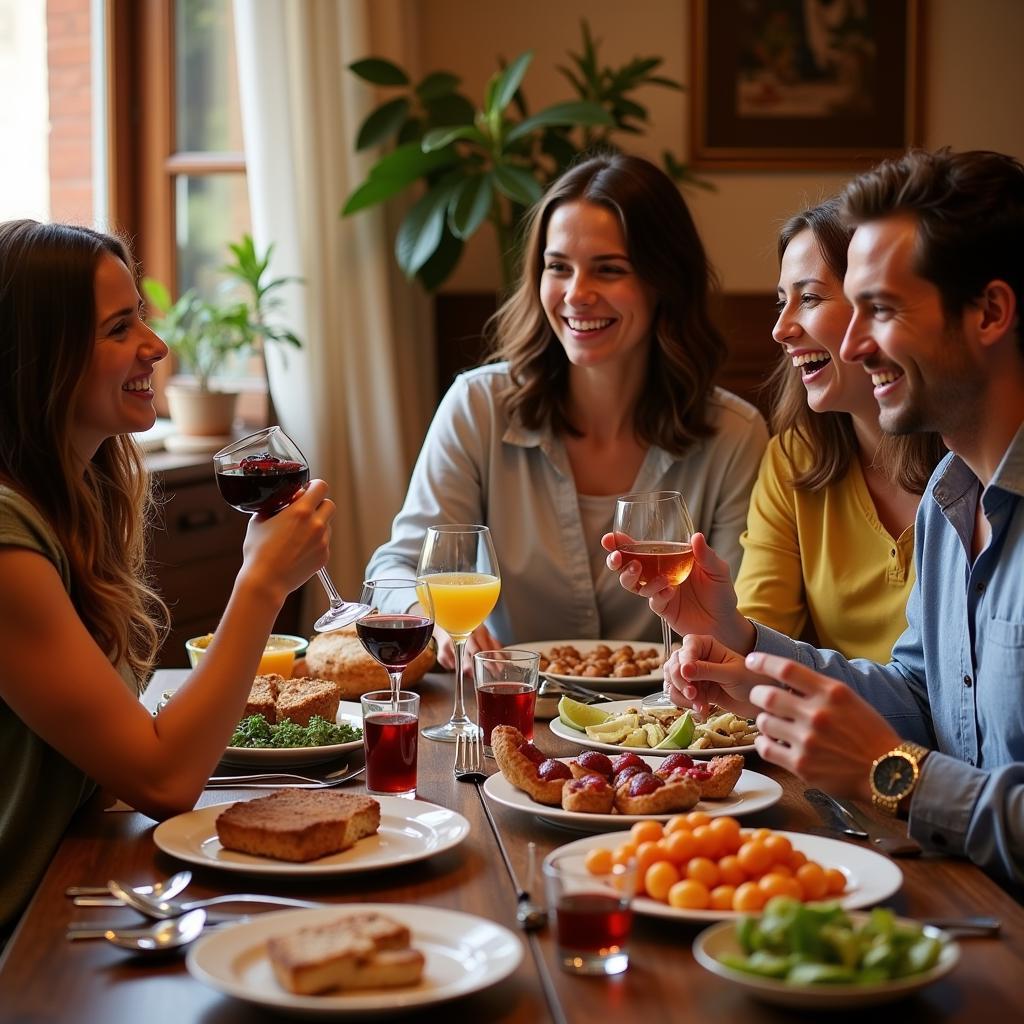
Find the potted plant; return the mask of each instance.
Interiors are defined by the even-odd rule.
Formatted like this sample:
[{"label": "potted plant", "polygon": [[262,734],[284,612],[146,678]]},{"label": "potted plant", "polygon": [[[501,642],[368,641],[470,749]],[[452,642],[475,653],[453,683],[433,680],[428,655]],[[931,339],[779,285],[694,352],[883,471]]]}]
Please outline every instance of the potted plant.
[{"label": "potted plant", "polygon": [[215,386],[214,379],[232,353],[248,350],[260,351],[267,340],[280,341],[297,347],[302,344],[293,331],[268,323],[268,315],[281,304],[276,291],[291,278],[266,279],[272,244],[261,257],[256,251],[252,238],[246,234],[240,243],[228,244],[235,260],[220,268],[227,276],[218,298],[205,299],[192,287],[173,302],[168,289],[161,282],[148,278],[143,281],[143,291],[158,315],[150,322],[190,376],[174,378],[166,389],[170,415],[179,433],[188,437],[207,437],[218,442],[231,433],[238,392]]},{"label": "potted plant", "polygon": [[[584,19],[582,52],[569,54],[573,66],[558,68],[574,89],[577,97],[531,114],[520,87],[533,56],[528,50],[492,76],[479,110],[457,90],[461,79],[447,71],[433,72],[414,85],[403,69],[381,58],[367,58],[349,65],[352,72],[373,85],[402,87],[404,91],[371,112],[358,131],[357,150],[392,141],[393,147],[373,165],[366,180],[348,197],[341,214],[347,216],[391,198],[422,180],[425,188],[400,225],[395,244],[396,261],[409,278],[415,276],[428,291],[435,291],[456,267],[465,241],[487,220],[494,226],[500,251],[504,288],[511,286],[516,271],[515,228],[526,209],[581,152],[594,148],[615,149],[612,133],[642,134],[648,112],[632,94],[646,84],[682,90],[682,84],[656,74],[661,57],[637,57],[618,68],[600,65],[597,46]],[[665,169],[674,179],[705,185],[669,152],[663,154]]]}]

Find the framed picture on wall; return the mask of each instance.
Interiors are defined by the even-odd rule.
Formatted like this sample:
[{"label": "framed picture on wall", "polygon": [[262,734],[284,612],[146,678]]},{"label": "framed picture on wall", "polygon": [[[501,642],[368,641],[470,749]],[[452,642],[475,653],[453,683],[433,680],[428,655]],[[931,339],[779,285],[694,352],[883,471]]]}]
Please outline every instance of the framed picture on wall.
[{"label": "framed picture on wall", "polygon": [[871,165],[916,143],[919,135],[920,49],[919,0],[691,0],[691,166],[697,169],[855,169]]}]

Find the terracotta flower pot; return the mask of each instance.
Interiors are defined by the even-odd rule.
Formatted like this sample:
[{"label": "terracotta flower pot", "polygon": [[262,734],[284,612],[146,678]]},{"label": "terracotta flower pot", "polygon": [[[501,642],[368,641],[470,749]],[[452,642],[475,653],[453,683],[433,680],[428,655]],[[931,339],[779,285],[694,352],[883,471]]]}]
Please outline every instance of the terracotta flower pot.
[{"label": "terracotta flower pot", "polygon": [[231,434],[238,396],[237,392],[205,391],[191,385],[177,383],[166,385],[166,394],[170,416],[178,432],[182,435],[220,437]]}]

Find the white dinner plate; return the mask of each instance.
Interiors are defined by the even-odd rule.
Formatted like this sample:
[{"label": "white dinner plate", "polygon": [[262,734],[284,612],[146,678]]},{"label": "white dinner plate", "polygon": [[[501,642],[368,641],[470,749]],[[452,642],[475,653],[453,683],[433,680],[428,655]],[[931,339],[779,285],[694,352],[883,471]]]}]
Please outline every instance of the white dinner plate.
[{"label": "white dinner plate", "polygon": [[[730,747],[722,747],[703,749],[665,749],[659,750],[646,747],[629,747],[622,744],[612,744],[590,738],[586,733],[566,725],[556,716],[549,722],[549,727],[556,736],[579,744],[585,747],[612,753],[620,753],[631,751],[657,757],[663,757],[674,753],[683,752],[694,758],[709,758],[720,755],[737,754],[744,755],[757,752],[753,743]],[[636,701],[621,700],[590,705],[595,708],[613,714],[624,710],[628,707],[636,705]]]},{"label": "white dinner plate", "polygon": [[[636,693],[642,696],[661,689],[664,678],[660,666],[656,672],[640,676],[628,677],[590,677],[566,675],[542,671],[540,675],[554,680],[578,685],[587,688],[622,693]],[[663,645],[659,643],[631,640],[577,640],[564,640],[536,641],[510,644],[516,649],[530,650],[545,655],[554,647],[572,645],[584,656],[601,644],[613,649],[628,645],[637,650],[654,649],[662,657]]]},{"label": "white dinner plate", "polygon": [[224,849],[217,838],[215,818],[233,802],[205,806],[164,821],[154,830],[154,841],[161,850],[189,863],[236,872],[267,875],[322,875],[354,873],[408,863],[427,858],[457,845],[469,834],[470,825],[466,818],[453,811],[428,802],[380,795],[381,820],[378,832],[359,841],[348,850],[307,862],[290,862]]},{"label": "white dinner plate", "polygon": [[[330,761],[350,751],[361,749],[364,741],[361,738],[343,743],[309,747],[277,748],[253,748],[227,747],[221,758],[222,763],[233,765],[274,767],[311,765]],[[346,724],[362,729],[361,705],[356,702],[343,701],[339,705],[336,720],[337,725]]]},{"label": "white dinner plate", "polygon": [[[484,792],[498,803],[531,813],[562,826],[588,831],[619,827],[625,828],[638,821],[649,819],[665,821],[678,812],[655,814],[607,814],[571,811],[538,803],[523,791],[517,789],[499,772],[488,777],[483,786]],[[704,811],[712,817],[753,813],[770,807],[781,799],[782,787],[770,777],[744,769],[731,795],[723,800],[701,800],[692,810]],[[660,759],[644,757],[645,762],[653,769],[657,768]]]},{"label": "white dinner plate", "polygon": [[[394,1015],[454,999],[498,983],[516,970],[524,955],[521,939],[506,928],[478,916],[436,907],[404,904],[350,903],[327,909],[283,911],[260,914],[247,922],[208,932],[190,949],[186,961],[189,972],[196,979],[221,992],[251,1004],[286,1012],[291,1016],[360,1019],[381,1014]],[[383,913],[408,926],[411,932],[411,944],[425,955],[424,973],[420,984],[411,987],[302,995],[291,994],[277,982],[267,955],[267,939],[329,922],[353,911]]]},{"label": "white dinner plate", "polygon": [[[924,934],[940,939],[943,943],[937,964],[928,971],[907,977],[873,984],[837,984],[797,985],[736,970],[721,962],[720,957],[730,954],[742,955],[743,951],[736,935],[735,922],[727,921],[712,926],[699,933],[693,944],[694,958],[706,969],[763,1001],[789,1007],[809,1009],[842,1009],[869,1006],[899,999],[939,979],[951,971],[959,960],[959,945],[938,928],[923,926]],[[866,918],[866,914],[851,914],[858,923]],[[904,925],[920,923],[897,919]]]},{"label": "white dinner plate", "polygon": [[[795,848],[824,867],[838,867],[847,878],[847,889],[838,901],[846,910],[872,906],[889,897],[901,887],[903,878],[900,868],[890,859],[870,849],[835,839],[779,830],[775,834],[787,837]],[[645,896],[637,896],[632,903],[633,910],[639,914],[683,921],[712,921],[734,919],[744,916],[735,911],[677,909]],[[588,850],[597,847],[616,848],[621,841],[621,833],[589,836],[566,845],[548,855],[568,853],[577,854],[581,865]]]}]

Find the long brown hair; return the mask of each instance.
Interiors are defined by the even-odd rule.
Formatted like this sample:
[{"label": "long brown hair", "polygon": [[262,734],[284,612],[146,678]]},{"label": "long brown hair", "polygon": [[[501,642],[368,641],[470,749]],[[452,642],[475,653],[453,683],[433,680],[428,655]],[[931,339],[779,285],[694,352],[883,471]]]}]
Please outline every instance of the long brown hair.
[{"label": "long brown hair", "polygon": [[[859,448],[851,415],[846,412],[816,412],[808,405],[806,391],[788,356],[784,352],[769,381],[773,394],[771,424],[792,472],[792,485],[799,490],[816,491],[840,480],[846,475]],[[934,433],[918,433],[899,436],[883,435],[872,461],[900,488],[914,494],[922,494],[933,469],[946,452],[940,436]],[[841,284],[847,270],[847,249],[853,231],[840,217],[840,197],[833,197],[818,205],[795,214],[783,225],[778,238],[778,257],[780,264],[788,246],[796,236],[806,230],[810,231],[828,268]],[[802,443],[810,457],[810,463],[805,470],[798,472],[793,442]]]},{"label": "long brown hair", "polygon": [[677,455],[714,431],[707,418],[707,403],[716,374],[726,355],[726,344],[708,316],[708,291],[715,279],[690,213],[676,185],[658,167],[639,157],[622,154],[593,156],[565,172],[531,211],[526,222],[521,276],[515,291],[488,322],[485,329],[494,359],[507,359],[514,384],[504,397],[509,415],[531,430],[549,422],[556,432],[579,434],[567,411],[569,362],[545,315],[539,296],[547,229],[553,211],[565,203],[582,200],[609,208],[621,222],[629,257],[639,278],[653,287],[658,297],[643,395],[633,414],[637,438]]},{"label": "long brown hair", "polygon": [[0,224],[0,478],[32,503],[51,525],[70,562],[72,602],[89,632],[114,664],[126,663],[140,684],[150,669],[167,625],[167,610],[147,581],[144,528],[153,511],[150,483],[138,446],[128,434],[103,440],[84,472],[72,449],[71,418],[95,344],[95,270],[106,252],[134,268],[126,247],[116,238],[82,227],[22,220]]}]

